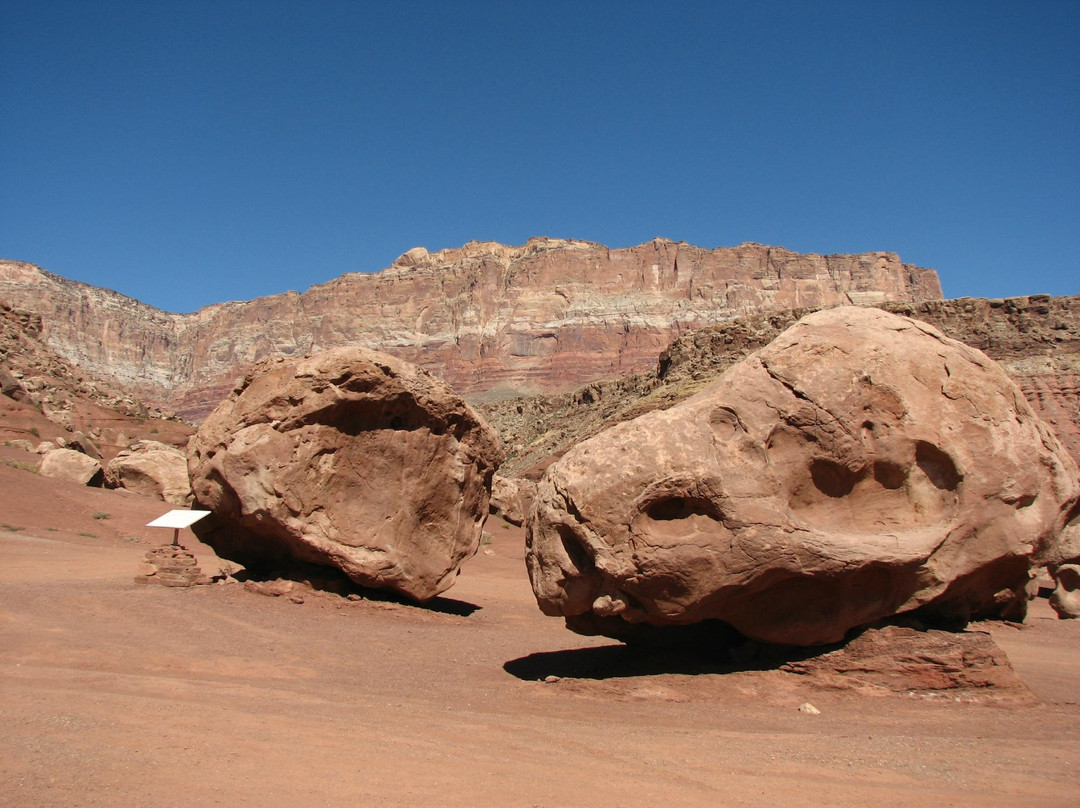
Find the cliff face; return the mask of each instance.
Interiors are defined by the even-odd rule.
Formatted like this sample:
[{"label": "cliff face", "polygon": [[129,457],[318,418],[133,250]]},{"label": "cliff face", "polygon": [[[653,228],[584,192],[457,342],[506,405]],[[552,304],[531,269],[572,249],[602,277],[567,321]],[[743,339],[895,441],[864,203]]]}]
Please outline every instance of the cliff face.
[{"label": "cliff face", "polygon": [[45,439],[59,446],[71,441],[104,460],[110,459],[135,440],[148,438],[183,446],[193,430],[190,426],[153,407],[148,408],[111,384],[91,377],[55,353],[41,341],[41,315],[15,309],[0,299],[0,441],[25,440],[35,446]]},{"label": "cliff face", "polygon": [[582,241],[533,239],[521,247],[476,242],[434,254],[415,247],[378,274],[348,274],[299,294],[294,292],[249,301],[218,304],[187,315],[169,314],[109,291],[66,280],[28,264],[0,261],[0,298],[41,315],[43,337],[54,350],[93,373],[116,380],[130,390],[188,416],[199,417],[215,407],[251,363],[273,354],[300,354],[344,344],[358,344],[383,350],[426,367],[466,395],[567,391],[593,380],[643,372],[655,366],[657,354],[680,334],[718,320],[764,311],[854,303],[911,302],[940,298],[942,292],[935,272],[905,264],[893,253],[826,256],[800,254],[756,244],[710,250],[660,239],[622,250]]}]

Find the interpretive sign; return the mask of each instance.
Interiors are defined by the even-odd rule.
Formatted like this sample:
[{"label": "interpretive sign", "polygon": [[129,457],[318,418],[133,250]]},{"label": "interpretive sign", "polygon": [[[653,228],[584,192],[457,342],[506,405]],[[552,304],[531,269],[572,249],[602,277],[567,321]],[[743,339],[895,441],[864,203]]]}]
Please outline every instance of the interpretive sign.
[{"label": "interpretive sign", "polygon": [[177,509],[168,512],[150,522],[145,526],[152,527],[174,528],[173,545],[178,545],[178,539],[179,529],[188,527],[211,513],[205,510],[185,510]]}]

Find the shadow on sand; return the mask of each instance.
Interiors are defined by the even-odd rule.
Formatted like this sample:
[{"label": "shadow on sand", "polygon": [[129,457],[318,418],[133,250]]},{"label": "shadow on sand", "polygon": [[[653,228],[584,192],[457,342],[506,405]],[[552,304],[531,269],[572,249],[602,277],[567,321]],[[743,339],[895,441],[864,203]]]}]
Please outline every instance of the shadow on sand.
[{"label": "shadow on sand", "polygon": [[337,570],[320,567],[305,567],[268,571],[256,571],[240,570],[233,575],[235,579],[250,585],[257,593],[276,596],[283,593],[282,588],[289,585],[350,599],[392,603],[432,612],[467,617],[483,608],[478,605],[465,601],[439,596],[423,603],[419,603],[404,596],[390,591],[362,587]]},{"label": "shadow on sand", "polygon": [[505,663],[503,669],[517,678],[528,681],[544,680],[548,676],[596,680],[669,674],[698,675],[770,670],[777,669],[788,663],[814,657],[836,649],[837,645],[802,648],[763,645],[747,641],[742,644],[714,651],[697,649],[630,645],[613,645],[534,653]]}]

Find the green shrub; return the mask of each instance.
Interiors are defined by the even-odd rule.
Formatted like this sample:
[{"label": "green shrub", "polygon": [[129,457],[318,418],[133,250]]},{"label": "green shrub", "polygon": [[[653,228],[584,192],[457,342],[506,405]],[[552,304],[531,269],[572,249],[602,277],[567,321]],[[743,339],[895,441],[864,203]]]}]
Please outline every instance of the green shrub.
[{"label": "green shrub", "polygon": [[38,467],[33,463],[6,458],[2,458],[0,462],[9,467],[20,470],[28,471],[32,473],[38,473]]}]

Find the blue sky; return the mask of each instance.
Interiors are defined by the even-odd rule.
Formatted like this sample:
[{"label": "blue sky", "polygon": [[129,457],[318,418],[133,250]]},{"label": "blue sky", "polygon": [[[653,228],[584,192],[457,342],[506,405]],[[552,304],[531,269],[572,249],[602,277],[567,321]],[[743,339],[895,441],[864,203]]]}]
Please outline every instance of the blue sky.
[{"label": "blue sky", "polygon": [[534,235],[587,239],[618,248],[661,236],[713,248],[752,241],[821,253],[887,250],[940,272],[946,297],[1080,293],[1080,3],[1076,2],[613,2],[377,2],[244,0],[0,1],[0,257],[20,260],[175,311],[309,287],[350,271],[378,271],[411,246],[454,247],[473,239],[519,244]]}]

